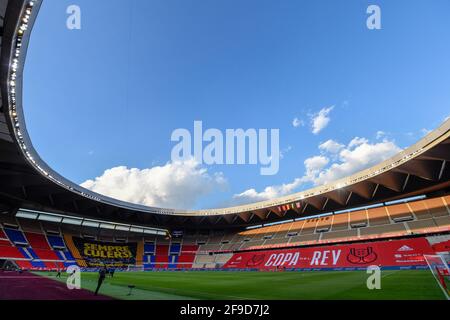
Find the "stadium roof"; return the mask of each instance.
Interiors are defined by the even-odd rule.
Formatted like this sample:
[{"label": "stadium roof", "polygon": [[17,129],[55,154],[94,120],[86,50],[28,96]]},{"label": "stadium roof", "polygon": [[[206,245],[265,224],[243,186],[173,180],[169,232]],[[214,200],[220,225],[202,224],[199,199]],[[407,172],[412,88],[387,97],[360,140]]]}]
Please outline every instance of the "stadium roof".
[{"label": "stadium roof", "polygon": [[310,216],[418,195],[445,192],[450,186],[450,119],[414,145],[391,158],[375,166],[329,184],[276,199],[233,207],[202,210],[179,210],[144,206],[125,202],[97,194],[69,181],[53,170],[42,160],[34,149],[26,128],[22,104],[22,79],[29,37],[41,4],[41,0],[0,1],[0,14],[4,19],[0,20],[1,34],[1,95],[2,103],[0,109],[0,211],[9,211],[19,207],[58,213],[69,213],[85,217],[176,228],[205,228],[249,225]]}]

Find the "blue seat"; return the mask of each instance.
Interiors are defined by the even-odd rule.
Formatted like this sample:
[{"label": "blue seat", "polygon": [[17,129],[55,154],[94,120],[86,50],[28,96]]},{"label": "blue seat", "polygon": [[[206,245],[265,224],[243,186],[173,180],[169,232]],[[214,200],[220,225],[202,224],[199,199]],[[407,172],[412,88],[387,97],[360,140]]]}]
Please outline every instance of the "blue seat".
[{"label": "blue seat", "polygon": [[28,242],[25,237],[21,230],[17,230],[5,228],[4,230],[8,237],[13,243],[21,245],[28,245]]},{"label": "blue seat", "polygon": [[63,264],[65,268],[66,268],[73,265],[78,265],[74,262],[64,262]]},{"label": "blue seat", "polygon": [[51,246],[51,247],[56,248],[64,248],[66,247],[64,242],[62,238],[63,237],[51,235],[47,235],[47,237],[48,241]]},{"label": "blue seat", "polygon": [[155,252],[155,245],[153,244],[144,243],[144,254],[154,254]]},{"label": "blue seat", "polygon": [[145,269],[153,268],[155,267],[156,257],[155,255],[144,255],[143,264],[143,265]]},{"label": "blue seat", "polygon": [[67,260],[74,261],[75,259],[71,253],[70,251],[64,251],[64,254]]},{"label": "blue seat", "polygon": [[18,250],[20,251],[24,258],[28,259],[32,259],[31,253],[30,255],[26,249],[21,247],[17,247]]},{"label": "blue seat", "polygon": [[177,255],[171,255],[170,257],[169,255],[169,260],[168,267],[169,269],[173,269],[177,268],[177,265],[179,256]]},{"label": "blue seat", "polygon": [[172,255],[179,255],[181,249],[181,245],[178,243],[172,243],[170,246],[169,254]]},{"label": "blue seat", "polygon": [[40,268],[46,268],[46,265],[44,264],[45,263],[39,260],[33,260],[31,261],[30,262],[33,267]]},{"label": "blue seat", "polygon": [[63,255],[60,251],[55,250],[54,252],[55,252],[59,259],[59,260],[64,261],[65,259]]}]

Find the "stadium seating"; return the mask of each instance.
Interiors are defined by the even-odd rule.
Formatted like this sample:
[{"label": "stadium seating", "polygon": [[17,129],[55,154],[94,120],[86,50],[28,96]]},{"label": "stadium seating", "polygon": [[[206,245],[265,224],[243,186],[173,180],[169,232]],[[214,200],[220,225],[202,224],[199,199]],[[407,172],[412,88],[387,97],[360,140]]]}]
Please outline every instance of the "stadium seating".
[{"label": "stadium seating", "polygon": [[414,218],[413,213],[408,206],[408,204],[404,203],[399,203],[401,204],[397,204],[390,206],[385,207],[391,219],[396,222],[401,221],[406,221],[413,220]]},{"label": "stadium seating", "polygon": [[357,229],[353,229],[351,230],[334,231],[326,233],[325,232],[322,236],[322,240],[324,241],[329,240],[338,240],[336,241],[342,240],[342,241],[350,239],[357,239],[358,235],[358,231]]},{"label": "stadium seating", "polygon": [[12,260],[21,268],[28,269],[50,269],[63,268],[65,264],[69,265],[75,262],[69,251],[59,251],[54,249],[62,250],[66,248],[64,242],[60,236],[55,236],[47,237],[43,232],[41,227],[38,223],[29,221],[17,220],[10,217],[6,218],[2,217],[3,229],[0,228],[0,258],[4,258]]},{"label": "stadium seating", "polygon": [[64,243],[64,241],[62,237],[58,235],[47,235],[47,239],[50,245],[53,249],[65,249],[66,247]]},{"label": "stadium seating", "polygon": [[[148,243],[144,243],[143,263],[144,269],[154,269],[152,268],[161,269],[180,269],[191,268],[194,262],[198,246],[191,244],[185,244],[179,241],[173,242],[161,239],[161,243],[155,244],[156,240],[157,239],[153,239],[155,242]],[[140,261],[140,256],[136,258]]]},{"label": "stadium seating", "polygon": [[278,247],[286,247],[296,245],[304,245],[373,239],[399,237],[411,235],[450,231],[450,211],[448,207],[450,196],[446,196],[376,207],[347,212],[326,216],[301,220],[278,225],[270,226],[244,231],[234,235],[230,234],[223,237],[226,241],[207,242],[199,248],[199,252],[226,252],[239,250]]},{"label": "stadium seating", "polygon": [[430,219],[432,218],[425,203],[425,201],[415,201],[407,204],[414,216],[419,220]]},{"label": "stadium seating", "polygon": [[10,240],[10,241],[16,245],[24,245],[24,246],[28,245],[28,241],[26,240],[25,235],[21,232],[23,231],[7,228],[3,229]]},{"label": "stadium seating", "polygon": [[0,248],[0,258],[5,259],[24,259],[24,257],[20,251],[19,250],[19,249],[11,245],[7,246],[6,245],[2,245]]},{"label": "stadium seating", "polygon": [[179,255],[180,253],[181,248],[181,244],[179,243],[171,243],[169,249],[169,254],[172,255]]},{"label": "stadium seating", "polygon": [[149,255],[155,254],[155,245],[152,241],[152,243],[144,243],[144,254]]},{"label": "stadium seating", "polygon": [[28,269],[26,270],[32,269],[34,268],[30,261],[24,260],[17,260],[15,261],[18,266],[22,269]]},{"label": "stadium seating", "polygon": [[350,212],[349,217],[350,215],[350,228],[353,228],[366,227],[368,224],[367,210],[363,209],[358,211]]},{"label": "stadium seating", "polygon": [[198,247],[197,245],[182,245],[180,255],[178,258],[178,267],[183,268],[191,268],[194,262]]},{"label": "stadium seating", "polygon": [[0,246],[10,246],[11,244],[7,237],[2,228],[0,228]]},{"label": "stadium seating", "polygon": [[155,253],[156,257],[155,263],[157,268],[166,268],[168,267],[169,257],[169,246],[165,244],[162,245],[158,245],[157,244]]},{"label": "stadium seating", "polygon": [[350,215],[346,211],[346,213],[339,214],[337,215],[333,215],[333,220],[331,228],[331,231],[337,231],[348,230],[349,228]]},{"label": "stadium seating", "polygon": [[30,246],[35,249],[44,249],[49,250],[51,249],[47,241],[47,240],[43,234],[25,232],[26,239],[27,239]]},{"label": "stadium seating", "polygon": [[388,212],[385,206],[381,206],[383,207],[371,208],[367,210],[367,215],[369,219],[369,225],[372,226],[386,225],[391,223],[391,221],[389,217]]},{"label": "stadium seating", "polygon": [[445,204],[444,199],[441,197],[437,197],[439,198],[435,198],[429,199],[425,201],[425,205],[426,205],[430,214],[433,218],[446,217],[449,215],[449,211]]},{"label": "stadium seating", "polygon": [[[271,225],[238,232],[232,231],[191,232],[174,239],[152,236],[131,236],[125,233],[119,234],[108,232],[92,232],[85,228],[75,227],[70,231],[46,222],[24,221],[9,217],[1,217],[0,238],[0,258],[14,260],[19,267],[30,269],[48,269],[63,268],[75,263],[83,267],[88,266],[76,249],[72,240],[73,235],[78,237],[85,236],[91,240],[122,243],[133,242],[137,243],[136,264],[146,269],[164,269],[217,268],[224,265],[236,251],[332,244],[379,239],[394,239],[400,237],[445,233],[450,231],[450,212],[449,208],[450,196],[446,196],[365,208]],[[449,247],[448,238],[432,244],[435,249],[443,250]]]}]

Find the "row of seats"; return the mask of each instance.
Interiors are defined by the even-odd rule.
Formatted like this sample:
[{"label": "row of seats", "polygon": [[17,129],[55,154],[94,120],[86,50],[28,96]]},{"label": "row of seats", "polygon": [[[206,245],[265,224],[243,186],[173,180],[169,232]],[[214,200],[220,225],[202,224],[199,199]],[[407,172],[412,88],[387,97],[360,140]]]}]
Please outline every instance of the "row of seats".
[{"label": "row of seats", "polygon": [[33,222],[33,225],[29,223],[19,224],[15,220],[10,217],[6,219],[2,218],[4,228],[0,227],[0,258],[14,260],[19,267],[29,269],[54,269],[66,267],[75,263],[71,254],[66,248],[61,236],[57,235],[50,236],[43,234],[38,225]]},{"label": "row of seats", "polygon": [[172,269],[179,268],[191,268],[194,262],[198,248],[198,245],[185,245],[180,242],[175,242],[168,244],[159,244],[144,242],[144,248],[143,265],[144,269],[161,268],[168,268]]},{"label": "row of seats", "polygon": [[192,267],[195,268],[220,268],[234,255],[231,253],[220,253],[212,255],[199,253],[196,257],[195,262]]}]

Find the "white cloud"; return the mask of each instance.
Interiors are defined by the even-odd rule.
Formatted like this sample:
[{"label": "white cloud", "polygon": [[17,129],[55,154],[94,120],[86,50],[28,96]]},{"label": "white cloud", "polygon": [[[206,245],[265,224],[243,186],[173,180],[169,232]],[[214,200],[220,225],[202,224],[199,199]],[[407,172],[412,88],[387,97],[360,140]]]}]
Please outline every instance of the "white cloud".
[{"label": "white cloud", "polygon": [[346,146],[335,141],[330,139],[330,140],[327,141],[319,145],[319,149],[329,153],[338,153],[341,149],[345,147]]},{"label": "white cloud", "polygon": [[239,204],[243,204],[251,202],[262,201],[282,196],[294,192],[295,189],[299,187],[302,183],[301,179],[297,179],[290,183],[274,186],[270,186],[265,188],[262,192],[258,192],[254,189],[249,189],[239,194],[235,194],[233,197],[233,204],[237,205]]},{"label": "white cloud", "polygon": [[301,126],[304,126],[304,121],[300,119],[298,119],[297,117],[293,119],[292,123],[293,127],[297,128]]},{"label": "white cloud", "polygon": [[332,107],[321,109],[319,112],[312,115],[311,116],[312,134],[317,134],[322,131],[325,127],[327,127],[331,119],[330,119],[329,115],[334,108],[334,106],[330,106]]},{"label": "white cloud", "polygon": [[316,185],[326,184],[370,167],[390,158],[402,150],[392,141],[386,140],[372,144],[366,139],[357,138],[352,140],[346,148],[340,151],[338,161],[334,163],[328,168],[322,171],[311,180]]},{"label": "white cloud", "polygon": [[350,149],[359,146],[359,145],[368,144],[368,139],[364,138],[356,137],[352,139],[348,145],[349,150]]},{"label": "white cloud", "polygon": [[321,170],[329,163],[329,159],[327,157],[321,156],[315,156],[305,160],[304,163],[306,171],[306,175],[308,176],[313,175]]},{"label": "white cloud", "polygon": [[200,198],[216,190],[220,190],[226,186],[227,182],[221,173],[213,174],[209,174],[206,169],[201,167],[194,159],[181,162],[170,162],[163,166],[158,166],[146,169],[128,168],[124,166],[117,167],[106,170],[101,176],[94,179],[85,181],[81,186],[98,193],[121,200],[143,205],[173,208],[181,208],[185,209],[192,208]]},{"label": "white cloud", "polygon": [[425,128],[424,128],[420,130],[422,131],[421,132],[422,136],[425,136],[432,132],[433,131]]},{"label": "white cloud", "polygon": [[376,135],[376,139],[380,139],[386,136],[387,135],[386,132],[382,131],[377,131]]},{"label": "white cloud", "polygon": [[306,171],[305,176],[295,179],[290,183],[279,185],[270,186],[266,187],[262,192],[258,192],[253,188],[245,191],[239,194],[235,194],[233,197],[233,204],[235,205],[267,200],[275,198],[292,193],[303,184],[309,181],[316,175],[329,163],[329,159],[323,156],[315,156],[305,160],[304,164]]},{"label": "white cloud", "polygon": [[[258,192],[254,189],[247,190],[240,194],[235,195],[234,199],[241,203],[247,203],[257,201],[267,200],[292,193],[302,186],[309,183],[315,186],[321,185],[335,181],[375,165],[393,156],[402,150],[392,141],[384,139],[382,142],[370,143],[368,139],[357,137],[349,142],[346,146],[335,142],[336,145],[343,146],[340,150],[334,162],[322,155],[311,157],[304,161],[305,172],[303,176],[299,178],[295,178],[291,183],[266,187],[262,192]],[[325,149],[322,143],[318,149]],[[335,145],[330,143],[326,145]]]}]

